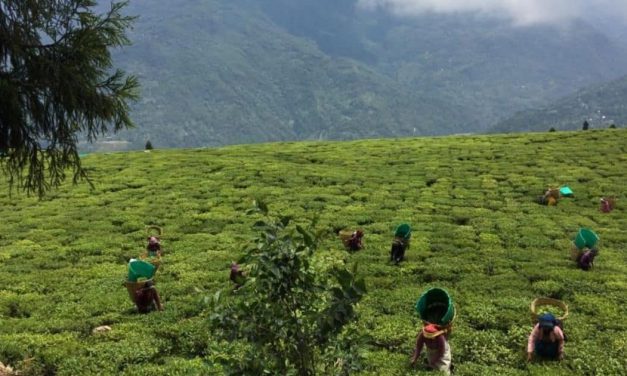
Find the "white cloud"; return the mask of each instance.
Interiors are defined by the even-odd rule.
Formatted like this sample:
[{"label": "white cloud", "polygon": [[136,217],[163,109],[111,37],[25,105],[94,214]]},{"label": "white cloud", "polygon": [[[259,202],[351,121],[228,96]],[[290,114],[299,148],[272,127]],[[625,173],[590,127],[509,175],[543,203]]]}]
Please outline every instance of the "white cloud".
[{"label": "white cloud", "polygon": [[428,12],[443,13],[466,12],[473,12],[510,19],[515,25],[525,25],[541,23],[563,23],[581,17],[604,15],[623,21],[627,24],[627,0],[358,0],[360,6],[369,9],[384,9],[398,15],[407,16],[416,15]]}]

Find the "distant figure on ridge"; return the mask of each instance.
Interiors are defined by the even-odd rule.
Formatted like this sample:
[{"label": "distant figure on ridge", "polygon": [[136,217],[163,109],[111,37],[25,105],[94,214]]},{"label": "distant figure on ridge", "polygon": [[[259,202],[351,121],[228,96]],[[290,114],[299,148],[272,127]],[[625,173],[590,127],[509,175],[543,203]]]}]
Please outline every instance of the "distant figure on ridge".
[{"label": "distant figure on ridge", "polygon": [[562,360],[564,349],[564,334],[555,316],[549,313],[545,313],[538,317],[538,322],[534,327],[528,339],[527,354],[527,360],[531,361],[534,355],[547,359],[556,360]]},{"label": "distant figure on ridge", "polygon": [[411,366],[414,367],[422,351],[423,346],[425,346],[427,357],[426,362],[428,368],[441,371],[449,375],[451,371],[451,361],[452,359],[451,350],[443,330],[441,330],[434,324],[426,324],[423,328],[417,338],[415,349],[411,361]]},{"label": "distant figure on ridge", "polygon": [[134,300],[137,307],[139,313],[147,313],[152,311],[156,309],[162,312],[163,308],[159,295],[156,289],[152,280],[149,280],[145,282],[144,286],[136,290]]}]

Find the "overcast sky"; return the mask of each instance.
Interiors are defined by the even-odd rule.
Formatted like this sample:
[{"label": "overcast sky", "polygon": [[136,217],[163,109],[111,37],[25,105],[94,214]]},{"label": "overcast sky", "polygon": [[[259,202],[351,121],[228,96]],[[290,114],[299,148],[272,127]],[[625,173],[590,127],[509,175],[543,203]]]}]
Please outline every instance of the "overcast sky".
[{"label": "overcast sky", "polygon": [[400,15],[407,16],[416,15],[427,12],[445,13],[462,12],[476,12],[511,20],[516,25],[528,25],[542,23],[556,24],[563,23],[579,18],[595,17],[595,19],[608,17],[614,21],[627,25],[627,0],[358,0],[360,6],[369,9],[381,9]]}]

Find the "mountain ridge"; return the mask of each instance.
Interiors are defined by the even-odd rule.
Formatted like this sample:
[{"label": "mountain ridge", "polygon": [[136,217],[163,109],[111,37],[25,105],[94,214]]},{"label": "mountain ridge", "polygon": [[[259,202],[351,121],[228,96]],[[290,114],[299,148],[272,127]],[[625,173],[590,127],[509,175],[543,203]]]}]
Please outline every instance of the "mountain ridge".
[{"label": "mountain ridge", "polygon": [[[142,99],[132,107],[132,116],[138,128],[107,137],[125,148],[141,148],[148,139],[157,147],[189,147],[304,139],[345,139],[481,132],[518,111],[548,103],[583,86],[627,74],[627,51],[607,37],[584,24],[563,36],[552,28],[516,29],[495,20],[472,17],[431,15],[409,20],[355,9],[355,0],[330,1],[238,0],[182,1],[176,8],[162,0],[131,2],[126,12],[140,16],[129,36],[135,45],[116,52],[115,62],[129,72],[138,75],[142,84]],[[85,148],[107,149],[100,143]]]}]

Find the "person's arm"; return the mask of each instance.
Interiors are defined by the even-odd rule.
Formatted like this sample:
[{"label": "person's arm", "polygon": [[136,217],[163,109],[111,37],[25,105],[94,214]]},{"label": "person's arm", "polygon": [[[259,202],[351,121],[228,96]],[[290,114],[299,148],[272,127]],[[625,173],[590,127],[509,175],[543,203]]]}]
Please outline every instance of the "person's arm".
[{"label": "person's arm", "polygon": [[422,334],[423,333],[420,333],[417,338],[415,349],[411,360],[411,365],[414,366],[422,350],[422,348],[424,344],[424,340]]},{"label": "person's arm", "polygon": [[153,294],[154,300],[156,304],[158,310],[161,311],[163,310],[163,307],[160,300],[160,297],[156,289],[153,286]]},{"label": "person's arm", "polygon": [[539,333],[539,324],[536,324],[533,329],[528,339],[527,354],[527,359],[529,362],[532,358],[535,348],[535,342],[537,337]]},{"label": "person's arm", "polygon": [[555,335],[558,342],[558,354],[560,361],[563,357],[564,347],[564,336],[563,332],[560,327],[556,326],[554,330]]}]

